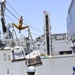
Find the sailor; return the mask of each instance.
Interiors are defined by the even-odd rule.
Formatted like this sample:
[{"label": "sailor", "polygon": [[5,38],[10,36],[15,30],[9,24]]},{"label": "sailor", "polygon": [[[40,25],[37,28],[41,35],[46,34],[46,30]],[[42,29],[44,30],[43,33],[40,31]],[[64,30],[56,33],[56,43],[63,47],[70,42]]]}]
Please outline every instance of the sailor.
[{"label": "sailor", "polygon": [[73,75],[75,75],[75,66],[73,66]]},{"label": "sailor", "polygon": [[33,66],[29,66],[27,72],[28,75],[35,75],[36,68]]}]

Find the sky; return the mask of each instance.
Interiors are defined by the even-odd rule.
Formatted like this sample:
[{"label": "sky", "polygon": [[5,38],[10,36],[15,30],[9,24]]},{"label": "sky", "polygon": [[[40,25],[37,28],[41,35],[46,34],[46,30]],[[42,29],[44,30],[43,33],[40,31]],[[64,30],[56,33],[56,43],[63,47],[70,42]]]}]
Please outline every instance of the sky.
[{"label": "sky", "polygon": [[[18,20],[10,13],[12,13],[18,18],[20,18],[20,16],[23,16],[24,22],[23,20],[24,25],[23,26],[29,25],[30,26],[30,30],[32,35],[34,38],[40,36],[45,32],[43,32],[44,22],[44,16],[43,11],[47,11],[50,15],[50,19],[51,31],[52,34],[59,33],[66,33],[67,31],[67,21],[68,11],[71,1],[72,0],[5,0],[7,1],[6,6],[6,8],[10,11],[5,10],[5,14],[7,14],[5,15],[6,25],[9,23],[12,25],[12,22],[14,22],[18,24]],[[27,36],[27,34],[28,32],[24,30],[19,34],[19,32],[16,28],[15,30],[18,35],[24,34],[23,35]],[[12,10],[14,9],[18,14],[18,15]],[[10,20],[6,15],[8,15],[11,19]],[[9,5],[10,3],[11,7]],[[13,9],[10,8],[12,7]],[[1,30],[1,26],[0,28]]]}]

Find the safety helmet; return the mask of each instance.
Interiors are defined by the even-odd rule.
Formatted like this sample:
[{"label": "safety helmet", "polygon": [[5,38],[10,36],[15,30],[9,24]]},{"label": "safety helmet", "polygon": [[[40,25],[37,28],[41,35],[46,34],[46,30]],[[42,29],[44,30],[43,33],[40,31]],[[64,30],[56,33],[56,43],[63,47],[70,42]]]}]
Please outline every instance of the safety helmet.
[{"label": "safety helmet", "polygon": [[29,66],[27,70],[27,74],[29,72],[33,72],[33,74],[36,70],[37,69],[33,66]]},{"label": "safety helmet", "polygon": [[75,66],[73,66],[74,71],[75,70]]}]

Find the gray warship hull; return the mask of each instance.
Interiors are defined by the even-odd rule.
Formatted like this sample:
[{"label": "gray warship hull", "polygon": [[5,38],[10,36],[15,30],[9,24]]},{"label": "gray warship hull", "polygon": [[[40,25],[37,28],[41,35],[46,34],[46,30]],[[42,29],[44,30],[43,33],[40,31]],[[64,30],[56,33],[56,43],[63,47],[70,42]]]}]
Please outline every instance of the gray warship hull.
[{"label": "gray warship hull", "polygon": [[[70,54],[68,55],[60,55],[49,57],[41,57],[42,61],[43,64],[40,66],[36,66],[36,74],[34,75],[61,75],[59,74],[64,75],[72,75],[73,73],[72,68],[75,64],[75,55],[74,54]],[[10,58],[12,57],[10,55],[11,51],[9,50],[1,50],[0,53],[0,75],[27,75],[27,65],[25,64],[25,60],[17,62],[16,60],[16,62],[12,62]]]}]

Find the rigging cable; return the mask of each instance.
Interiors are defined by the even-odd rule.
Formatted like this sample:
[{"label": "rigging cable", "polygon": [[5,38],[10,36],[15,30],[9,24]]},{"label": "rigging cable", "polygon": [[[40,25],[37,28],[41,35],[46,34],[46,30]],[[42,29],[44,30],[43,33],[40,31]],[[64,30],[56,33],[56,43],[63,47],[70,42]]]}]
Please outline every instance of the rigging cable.
[{"label": "rigging cable", "polygon": [[[23,20],[25,21],[31,25],[32,25],[32,26],[29,26],[32,28],[38,31],[43,33],[43,31],[42,31],[35,26],[33,25],[27,21],[24,19]],[[33,26],[34,26],[35,27],[31,27]]]},{"label": "rigging cable", "polygon": [[[17,20],[19,20],[15,15],[6,8],[6,10],[10,12]],[[31,26],[30,27],[40,32],[39,30]],[[28,24],[22,23],[25,25],[26,25]],[[28,25],[28,26],[29,26],[30,25]]]},{"label": "rigging cable", "polygon": [[[39,30],[29,25],[29,27],[31,27],[31,28],[40,32],[42,31],[39,31]],[[24,25],[28,25],[29,24],[23,23]]]},{"label": "rigging cable", "polygon": [[[32,32],[30,32],[34,35],[38,36],[40,36],[36,34]],[[24,30],[27,31],[28,33],[28,30]]]},{"label": "rigging cable", "polygon": [[6,8],[6,10],[10,12],[17,20],[19,20],[15,15]]},{"label": "rigging cable", "polygon": [[8,15],[5,14],[9,19],[15,23],[17,23],[15,21],[11,19]]},{"label": "rigging cable", "polygon": [[[16,23],[15,21],[11,19],[8,15],[5,14],[9,19]],[[32,32],[30,32],[34,35],[38,36],[40,36],[36,34]],[[25,30],[25,31],[29,32],[26,30]]]},{"label": "rigging cable", "polygon": [[[34,29],[35,29],[43,33],[44,32],[39,29],[41,30],[24,19],[23,19],[24,21],[27,22],[28,24],[30,24],[29,26]],[[13,8],[8,2],[6,2],[20,18],[20,15]],[[31,27],[30,25],[32,25]],[[34,26],[33,28],[32,26]],[[34,28],[35,27],[35,28]]]},{"label": "rigging cable", "polygon": [[16,14],[20,17],[20,16],[13,8],[7,1],[6,2],[13,10]]}]

